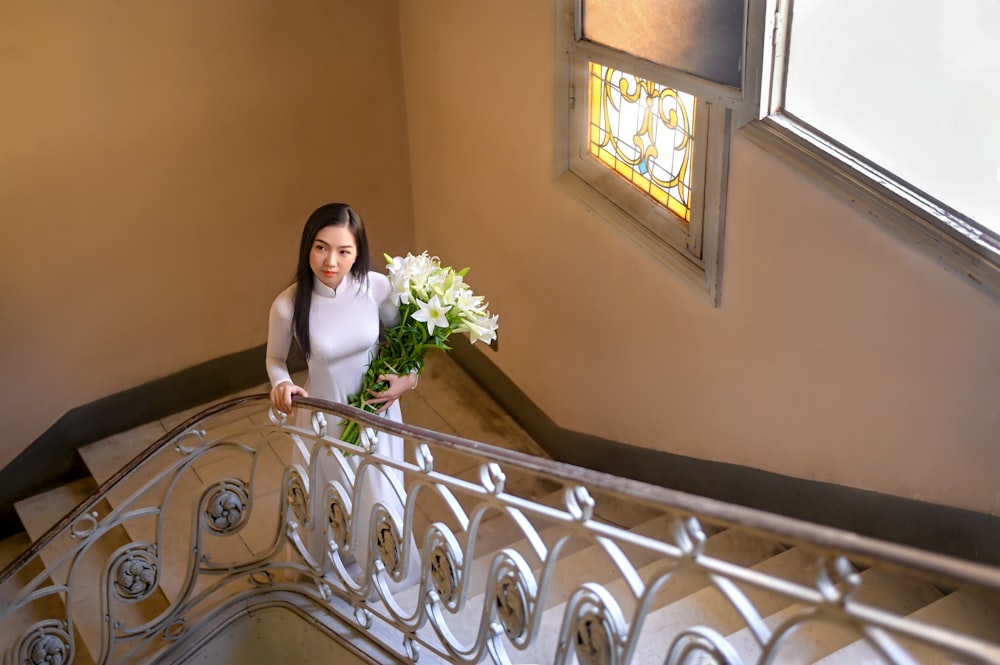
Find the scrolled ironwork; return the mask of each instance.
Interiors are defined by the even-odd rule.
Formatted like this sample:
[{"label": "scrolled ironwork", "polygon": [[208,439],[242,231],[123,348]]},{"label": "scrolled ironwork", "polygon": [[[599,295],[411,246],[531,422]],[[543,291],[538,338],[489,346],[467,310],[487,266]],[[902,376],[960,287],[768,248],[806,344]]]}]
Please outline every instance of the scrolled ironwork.
[{"label": "scrolled ironwork", "polygon": [[21,638],[16,650],[18,665],[62,665],[72,663],[75,655],[72,646],[72,638],[64,623],[51,620],[40,623],[35,626]]},{"label": "scrolled ironwork", "polygon": [[166,641],[177,641],[187,632],[187,621],[183,617],[172,622],[165,627],[162,632],[162,638]]},{"label": "scrolled ironwork", "polygon": [[309,517],[309,494],[307,481],[301,469],[296,465],[287,471],[285,477],[285,494],[286,500],[296,520],[304,524],[308,523]]},{"label": "scrolled ironwork", "polygon": [[314,411],[311,418],[311,422],[314,433],[319,437],[325,437],[327,433],[327,421],[324,413],[320,411]]},{"label": "scrolled ironwork", "polygon": [[[207,432],[203,429],[190,429],[180,435],[176,441],[174,446],[177,451],[186,455],[190,455],[195,453],[203,448],[206,442]],[[194,446],[185,444],[185,441],[190,438],[196,439],[196,443]]]},{"label": "scrolled ironwork", "polygon": [[267,587],[273,585],[275,580],[274,574],[266,570],[255,570],[250,573],[249,578],[250,583],[259,588],[262,587]]},{"label": "scrolled ironwork", "polygon": [[422,443],[417,446],[416,453],[416,462],[419,469],[426,474],[432,473],[434,469],[434,457],[428,445]]},{"label": "scrolled ironwork", "polygon": [[245,522],[246,515],[249,505],[249,497],[245,483],[239,480],[227,479],[205,492],[207,498],[203,512],[204,522],[209,530],[219,535],[235,533]]},{"label": "scrolled ironwork", "polygon": [[592,519],[595,505],[594,499],[585,487],[580,486],[576,486],[565,490],[565,500],[567,509],[576,521],[583,522]]},{"label": "scrolled ironwork", "polygon": [[73,522],[70,528],[72,538],[85,538],[93,533],[97,527],[99,514],[98,512],[94,511],[89,513],[81,515]]},{"label": "scrolled ironwork", "polygon": [[[883,660],[898,665],[921,659],[907,655],[919,647],[934,652],[943,663],[1000,663],[1000,641],[911,616],[869,601],[870,578],[857,572],[855,562],[887,561],[879,570],[1000,594],[1000,573],[937,557],[924,560],[912,551],[748,511],[592,473],[583,487],[575,468],[388,422],[340,405],[299,400],[296,407],[347,418],[416,443],[414,460],[390,458],[376,449],[352,448],[348,459],[327,452],[344,448],[340,442],[311,430],[305,418],[279,419],[261,396],[253,412],[253,425],[235,426],[227,409],[246,408],[255,398],[216,408],[187,431],[165,438],[150,465],[134,464],[123,477],[139,488],[124,499],[113,483],[102,489],[100,515],[93,501],[66,516],[63,529],[41,540],[27,558],[44,570],[21,589],[5,569],[1,578],[0,640],[7,662],[28,665],[81,661],[73,649],[94,648],[93,662],[128,662],[129,650],[181,649],[204,634],[206,617],[225,618],[214,602],[252,603],[291,598],[319,622],[362,627],[367,636],[400,661],[422,658],[462,663],[542,662],[616,665],[651,656],[642,639],[656,639],[655,662],[688,665],[693,662],[740,664],[730,632],[743,633],[760,665],[800,647],[798,639],[824,624],[846,627]],[[273,471],[281,486],[233,479],[223,465],[197,464],[221,445],[256,455],[266,445],[286,445],[293,459]],[[692,604],[702,591],[716,599],[727,618],[725,631],[676,617],[663,624],[682,588]],[[520,479],[526,474],[563,483],[560,498],[525,496],[506,474]],[[607,495],[614,505],[656,507],[655,518],[629,529],[602,502]],[[43,606],[57,600],[62,613],[24,632],[23,622],[8,630],[26,608]],[[263,525],[266,535],[244,532],[252,505],[256,516],[277,515],[280,523]],[[371,489],[359,478],[392,478],[393,502]],[[735,556],[735,544],[749,542],[768,567]],[[190,520],[185,540],[164,517],[171,510]],[[476,462],[452,474],[448,454],[453,449]],[[79,598],[101,597],[101,613],[80,612]],[[795,570],[784,570],[768,557],[789,552]],[[126,547],[117,539],[123,531],[144,536]],[[102,561],[101,575],[91,575],[81,561]],[[197,474],[201,490],[187,494],[186,480]],[[326,474],[332,461],[343,474],[337,481]],[[212,414],[223,416],[218,433],[213,427]],[[202,539],[205,532],[239,538]],[[196,435],[200,445],[177,447]],[[148,603],[152,588],[163,592]]]},{"label": "scrolled ironwork", "polygon": [[381,561],[387,571],[392,575],[399,575],[402,557],[402,538],[390,515],[383,509],[377,512],[375,531],[375,551],[377,559]]},{"label": "scrolled ironwork", "polygon": [[362,427],[360,433],[360,444],[362,449],[367,453],[371,453],[377,450],[377,448],[379,441],[378,431],[372,427]]},{"label": "scrolled ironwork", "polygon": [[115,593],[123,600],[133,602],[144,600],[154,591],[158,582],[159,572],[159,565],[154,546],[147,544],[136,544],[120,552],[112,566]]},{"label": "scrolled ironwork", "polygon": [[273,406],[268,408],[268,418],[272,424],[281,427],[287,422],[287,414],[276,409]]},{"label": "scrolled ironwork", "polygon": [[857,590],[861,582],[858,572],[847,558],[842,556],[830,557],[823,556],[819,562],[816,584],[825,602],[832,605],[843,606]]},{"label": "scrolled ironwork", "polygon": [[493,599],[495,615],[506,635],[515,646],[524,645],[529,635],[528,627],[537,604],[538,587],[531,569],[521,554],[513,549],[506,548],[498,553],[493,563],[494,574],[491,595]]},{"label": "scrolled ironwork", "polygon": [[365,629],[369,629],[372,627],[374,620],[374,616],[372,612],[365,607],[358,605],[354,611],[354,617],[357,625]]},{"label": "scrolled ironwork", "polygon": [[338,484],[329,487],[326,496],[326,513],[327,539],[341,550],[350,548],[350,541],[352,525],[352,510],[350,498],[346,493],[342,491]]},{"label": "scrolled ironwork", "polygon": [[419,643],[414,639],[413,635],[409,634],[404,636],[403,641],[404,652],[409,660],[414,663],[419,661],[421,651]]},{"label": "scrolled ironwork", "polygon": [[700,522],[694,517],[690,516],[676,521],[673,528],[675,536],[675,541],[678,546],[685,557],[695,559],[703,555],[707,537],[704,529]]},{"label": "scrolled ironwork", "polygon": [[597,584],[585,583],[571,597],[566,612],[566,621],[570,623],[573,635],[572,641],[578,662],[582,665],[618,665],[624,662],[623,653],[623,644],[628,632],[627,626],[621,610],[607,589]]},{"label": "scrolled ironwork", "polygon": [[701,665],[743,665],[743,661],[729,642],[715,630],[704,626],[697,626],[680,632],[676,638],[671,643],[664,661],[664,665],[687,665],[692,662]]},{"label": "scrolled ironwork", "polygon": [[429,569],[432,586],[437,595],[447,606],[454,607],[458,597],[458,592],[461,582],[461,575],[463,559],[462,549],[454,535],[444,524],[436,523],[430,526],[425,557],[429,562]]},{"label": "scrolled ironwork", "polygon": [[490,493],[496,495],[501,494],[504,490],[506,482],[506,476],[499,464],[491,462],[480,466],[480,480],[483,487]]}]

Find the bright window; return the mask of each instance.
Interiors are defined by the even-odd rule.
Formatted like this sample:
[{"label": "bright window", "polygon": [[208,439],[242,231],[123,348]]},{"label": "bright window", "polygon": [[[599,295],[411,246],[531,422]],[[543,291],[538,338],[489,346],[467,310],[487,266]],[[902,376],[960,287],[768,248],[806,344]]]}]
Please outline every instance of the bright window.
[{"label": "bright window", "polygon": [[782,0],[773,15],[774,35],[770,65],[770,88],[763,109],[766,119],[751,126],[747,136],[779,151],[831,187],[841,191],[948,268],[994,296],[1000,296],[1000,121],[1000,2],[993,0],[922,0],[916,12],[911,0]]},{"label": "bright window", "polygon": [[995,232],[1000,232],[1000,3],[987,0],[921,0],[919,11],[914,11],[912,0],[845,0],[834,4],[824,0],[795,0],[790,39],[784,110],[914,187]]}]

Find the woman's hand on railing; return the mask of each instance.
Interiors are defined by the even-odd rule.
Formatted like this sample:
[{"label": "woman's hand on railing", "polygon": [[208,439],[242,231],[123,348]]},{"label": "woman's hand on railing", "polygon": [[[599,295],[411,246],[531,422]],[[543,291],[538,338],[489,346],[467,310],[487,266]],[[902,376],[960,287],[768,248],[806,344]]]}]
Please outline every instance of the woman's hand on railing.
[{"label": "woman's hand on railing", "polygon": [[308,397],[307,391],[303,388],[296,385],[289,381],[284,381],[273,388],[270,393],[270,400],[272,405],[278,410],[285,414],[291,414],[293,408],[292,399],[295,394],[304,397]]}]

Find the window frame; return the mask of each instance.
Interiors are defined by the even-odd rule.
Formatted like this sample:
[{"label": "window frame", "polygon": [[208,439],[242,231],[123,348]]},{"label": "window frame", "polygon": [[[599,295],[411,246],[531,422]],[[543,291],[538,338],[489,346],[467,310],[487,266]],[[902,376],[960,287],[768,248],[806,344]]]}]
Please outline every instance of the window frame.
[{"label": "window frame", "polygon": [[766,23],[767,31],[762,71],[760,118],[739,131],[755,144],[784,159],[896,233],[898,238],[937,261],[948,270],[992,298],[1000,301],[1000,237],[927,193],[913,187],[903,180],[784,110],[784,99],[791,42],[790,24],[794,0],[768,0]]},{"label": "window frame", "polygon": [[[583,39],[580,0],[555,0],[557,53],[555,95],[555,176],[557,181],[593,212],[607,221],[708,299],[716,307],[720,304],[721,264],[730,141],[734,123],[741,124],[758,117],[765,13],[762,0],[744,0],[743,80],[739,90]],[[691,219],[687,224],[615,174],[588,153],[589,107],[587,101],[590,60],[696,96],[696,111],[691,186]]]}]

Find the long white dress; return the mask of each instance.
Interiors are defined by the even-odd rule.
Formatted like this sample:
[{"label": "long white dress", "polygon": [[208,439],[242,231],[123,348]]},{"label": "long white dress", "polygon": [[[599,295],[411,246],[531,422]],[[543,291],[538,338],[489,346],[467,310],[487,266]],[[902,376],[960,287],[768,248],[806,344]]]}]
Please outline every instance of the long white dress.
[{"label": "long white dress", "polygon": [[[367,285],[360,284],[351,274],[346,275],[336,291],[315,279],[310,309],[310,356],[308,360],[308,381],[304,387],[311,397],[342,403],[361,391],[362,379],[378,346],[381,323],[389,328],[399,322],[398,310],[390,297],[389,279],[381,273],[369,272]],[[292,285],[280,293],[271,306],[266,356],[266,367],[272,387],[284,381],[291,381],[286,361],[293,336],[292,323],[296,285]],[[352,511],[358,537],[354,558],[364,567],[368,559],[369,520],[373,504],[380,502],[401,518],[403,510],[402,504],[388,479],[380,473],[365,473],[361,496],[355,498]],[[316,485],[310,492],[321,492],[328,482],[338,481],[353,494],[354,489],[332,456],[323,454],[317,462],[318,472]],[[401,461],[404,455],[403,440],[380,432],[377,447],[379,453]],[[306,539],[312,556],[319,558],[326,543],[319,530]],[[397,400],[382,416],[402,423],[400,405]],[[336,417],[331,416],[327,418],[329,436],[336,438],[341,428]],[[311,430],[310,419],[304,409],[297,420],[300,425]],[[361,460],[360,456],[346,458],[356,471]],[[416,563],[411,554],[409,578]]]}]

